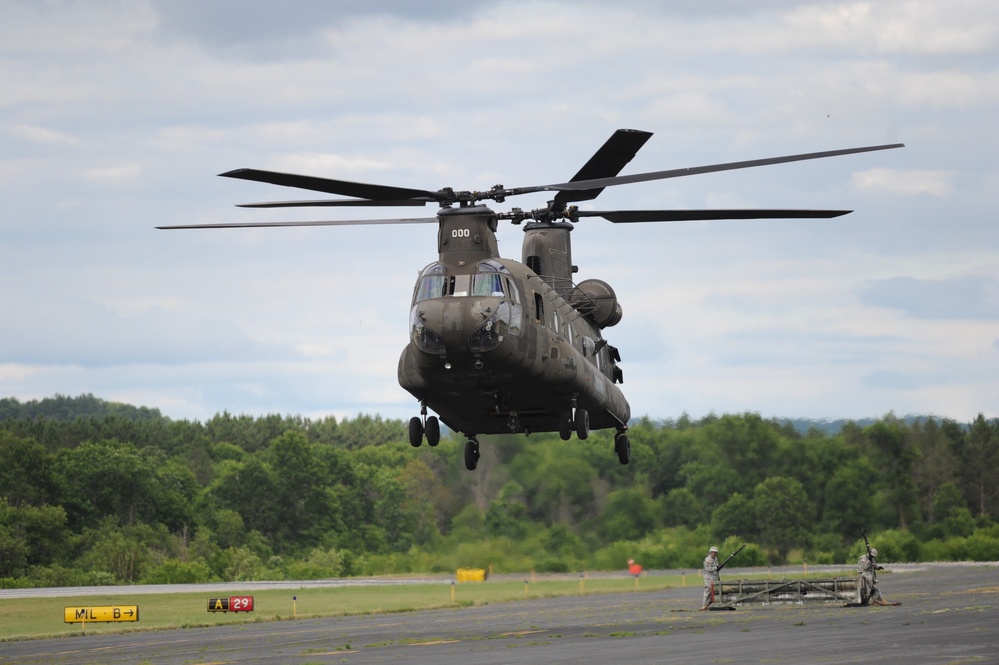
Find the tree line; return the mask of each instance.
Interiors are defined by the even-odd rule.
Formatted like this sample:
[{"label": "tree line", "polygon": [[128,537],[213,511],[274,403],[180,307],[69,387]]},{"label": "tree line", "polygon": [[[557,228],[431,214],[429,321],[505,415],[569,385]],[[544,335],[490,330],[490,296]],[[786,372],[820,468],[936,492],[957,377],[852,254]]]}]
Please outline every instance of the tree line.
[{"label": "tree line", "polygon": [[868,529],[884,561],[999,560],[999,420],[977,417],[971,424],[936,418],[898,419],[892,413],[866,426],[848,421],[837,433],[799,429],[752,413],[659,421],[643,418],[631,424],[632,463],[620,466],[613,453],[612,432],[596,431],[586,441],[563,441],[555,434],[483,437],[479,469],[468,473],[461,460],[462,437],[445,435],[438,447],[410,447],[406,423],[363,415],[349,419],[219,414],[204,422],[166,419],[158,410],[112,403],[86,395],[30,402],[0,399],[0,586],[28,586],[322,578],[363,574],[452,571],[459,567],[489,567],[497,572],[615,570],[633,558],[647,568],[697,568],[709,544],[727,549],[749,543],[738,559],[743,566],[785,562],[845,563],[859,555],[862,529]]}]

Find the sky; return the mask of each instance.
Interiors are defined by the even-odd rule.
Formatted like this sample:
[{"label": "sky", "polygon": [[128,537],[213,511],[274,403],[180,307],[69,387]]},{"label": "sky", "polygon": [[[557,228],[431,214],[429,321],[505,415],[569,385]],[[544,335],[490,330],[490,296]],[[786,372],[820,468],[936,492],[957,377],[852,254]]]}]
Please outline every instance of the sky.
[{"label": "sky", "polygon": [[[834,220],[760,220],[618,225],[586,218],[572,232],[577,279],[603,279],[616,290],[625,316],[604,334],[621,352],[625,391],[635,417],[658,419],[753,412],[767,418],[860,418],[915,414],[967,420],[999,416],[999,4],[992,0],[760,1],[362,1],[0,0],[0,395],[25,401],[79,393],[157,409],[173,419],[206,420],[218,414],[410,418],[420,407],[397,383],[397,362],[408,339],[409,303],[417,272],[437,257],[433,225],[160,231],[161,225],[435,214],[428,208],[252,210],[234,203],[319,197],[311,192],[216,177],[227,170],[247,167],[430,190],[528,186],[566,181],[618,127],[654,132],[623,174],[903,141],[901,149],[609,188],[586,209],[769,207],[854,210]],[[506,223],[498,232],[501,254],[519,259],[522,230]],[[544,206],[544,192],[491,205],[498,211]]]}]

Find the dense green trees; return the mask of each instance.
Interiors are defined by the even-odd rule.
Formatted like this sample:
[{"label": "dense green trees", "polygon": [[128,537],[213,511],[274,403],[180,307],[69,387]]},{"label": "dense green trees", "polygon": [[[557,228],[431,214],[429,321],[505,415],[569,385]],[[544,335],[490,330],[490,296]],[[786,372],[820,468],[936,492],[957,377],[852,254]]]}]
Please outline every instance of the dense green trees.
[{"label": "dense green trees", "polygon": [[763,481],[754,488],[753,502],[758,528],[758,542],[775,550],[779,561],[785,561],[789,550],[806,542],[810,533],[815,512],[801,483],[797,479],[778,476],[773,476]]},{"label": "dense green trees", "polygon": [[25,404],[0,399],[0,585],[48,585],[298,578],[389,572],[444,571],[463,566],[493,566],[497,571],[620,569],[633,557],[647,567],[697,568],[708,544],[734,549],[740,541],[753,543],[739,556],[742,564],[778,562],[794,556],[813,562],[843,562],[858,554],[860,529],[868,528],[887,560],[999,558],[999,423],[980,417],[968,425],[930,419],[900,420],[890,415],[864,426],[849,422],[836,434],[797,429],[749,414],[660,422],[643,419],[631,425],[633,463],[623,467],[613,458],[611,432],[593,432],[586,441],[562,441],[555,435],[483,437],[483,457],[476,473],[462,468],[459,437],[445,436],[437,448],[410,448],[404,423],[365,416],[350,420],[219,415],[206,422],[171,421],[154,410],[104,402],[90,395]]}]

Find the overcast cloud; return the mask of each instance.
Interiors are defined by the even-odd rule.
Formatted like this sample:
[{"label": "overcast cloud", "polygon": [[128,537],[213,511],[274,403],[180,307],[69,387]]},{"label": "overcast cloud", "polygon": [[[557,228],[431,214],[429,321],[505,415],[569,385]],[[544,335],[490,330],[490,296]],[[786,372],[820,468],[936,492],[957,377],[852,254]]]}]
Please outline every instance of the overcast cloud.
[{"label": "overcast cloud", "polygon": [[[419,405],[396,384],[396,362],[407,340],[408,303],[416,271],[436,258],[434,228],[430,225],[167,232],[153,226],[186,223],[334,218],[327,210],[246,211],[233,203],[316,197],[289,189],[215,177],[234,168],[251,167],[426,189],[532,185],[566,180],[620,126],[655,132],[626,173],[900,141],[905,149],[611,188],[593,208],[807,207],[855,210],[839,219],[617,225],[588,218],[573,232],[578,279],[603,278],[617,289],[625,317],[606,337],[621,350],[626,392],[635,414],[661,418],[752,411],[769,416],[850,418],[913,413],[964,419],[999,416],[999,134],[999,5],[991,0],[758,2],[341,2],[0,0],[0,193],[0,395],[26,400],[87,391],[104,398],[159,408],[170,417],[205,419],[219,413],[410,417]],[[500,249],[508,257],[520,257],[520,229],[500,229]],[[393,209],[360,209],[349,217],[395,217]],[[494,207],[544,205],[539,193]]]}]

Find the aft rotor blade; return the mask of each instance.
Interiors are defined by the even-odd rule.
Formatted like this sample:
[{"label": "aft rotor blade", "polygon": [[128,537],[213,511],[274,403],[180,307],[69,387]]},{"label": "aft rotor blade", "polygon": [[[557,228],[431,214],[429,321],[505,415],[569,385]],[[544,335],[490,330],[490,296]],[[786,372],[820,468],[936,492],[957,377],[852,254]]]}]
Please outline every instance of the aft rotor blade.
[{"label": "aft rotor blade", "polygon": [[783,209],[718,209],[714,210],[643,210],[621,211],[577,211],[572,214],[576,217],[601,217],[615,223],[695,221],[747,219],[821,219],[838,217],[853,212],[849,210],[817,210]]},{"label": "aft rotor blade", "polygon": [[[611,136],[569,182],[584,181],[615,176],[631,161],[638,151],[652,136],[651,132],[627,129],[619,129]],[[579,191],[560,191],[554,198],[555,203],[560,204],[594,199],[603,191],[603,187]]]},{"label": "aft rotor blade", "polygon": [[368,225],[435,223],[439,221],[437,217],[424,217],[420,218],[374,219],[350,220],[293,221],[289,222],[256,222],[234,223],[202,224],[159,226],[154,228],[164,230],[191,229],[253,228],[258,227],[305,227],[328,226]]},{"label": "aft rotor blade", "polygon": [[[748,168],[868,152],[905,147],[903,143],[891,144],[844,149],[734,162],[676,169],[661,171],[556,184],[540,187],[541,190],[566,191],[575,191],[679,177],[722,171]],[[529,187],[515,190],[516,193],[526,193],[539,190],[538,188]]]},{"label": "aft rotor blade", "polygon": [[418,199],[428,201],[438,201],[446,199],[439,193],[422,190],[353,182],[309,176],[283,173],[253,169],[238,169],[221,174],[221,176],[284,186],[364,199],[381,201],[388,200]]},{"label": "aft rotor blade", "polygon": [[393,200],[346,199],[278,201],[237,204],[237,207],[248,208],[278,208],[301,207],[379,207],[402,206],[425,206],[428,202],[424,200],[411,199]]}]

